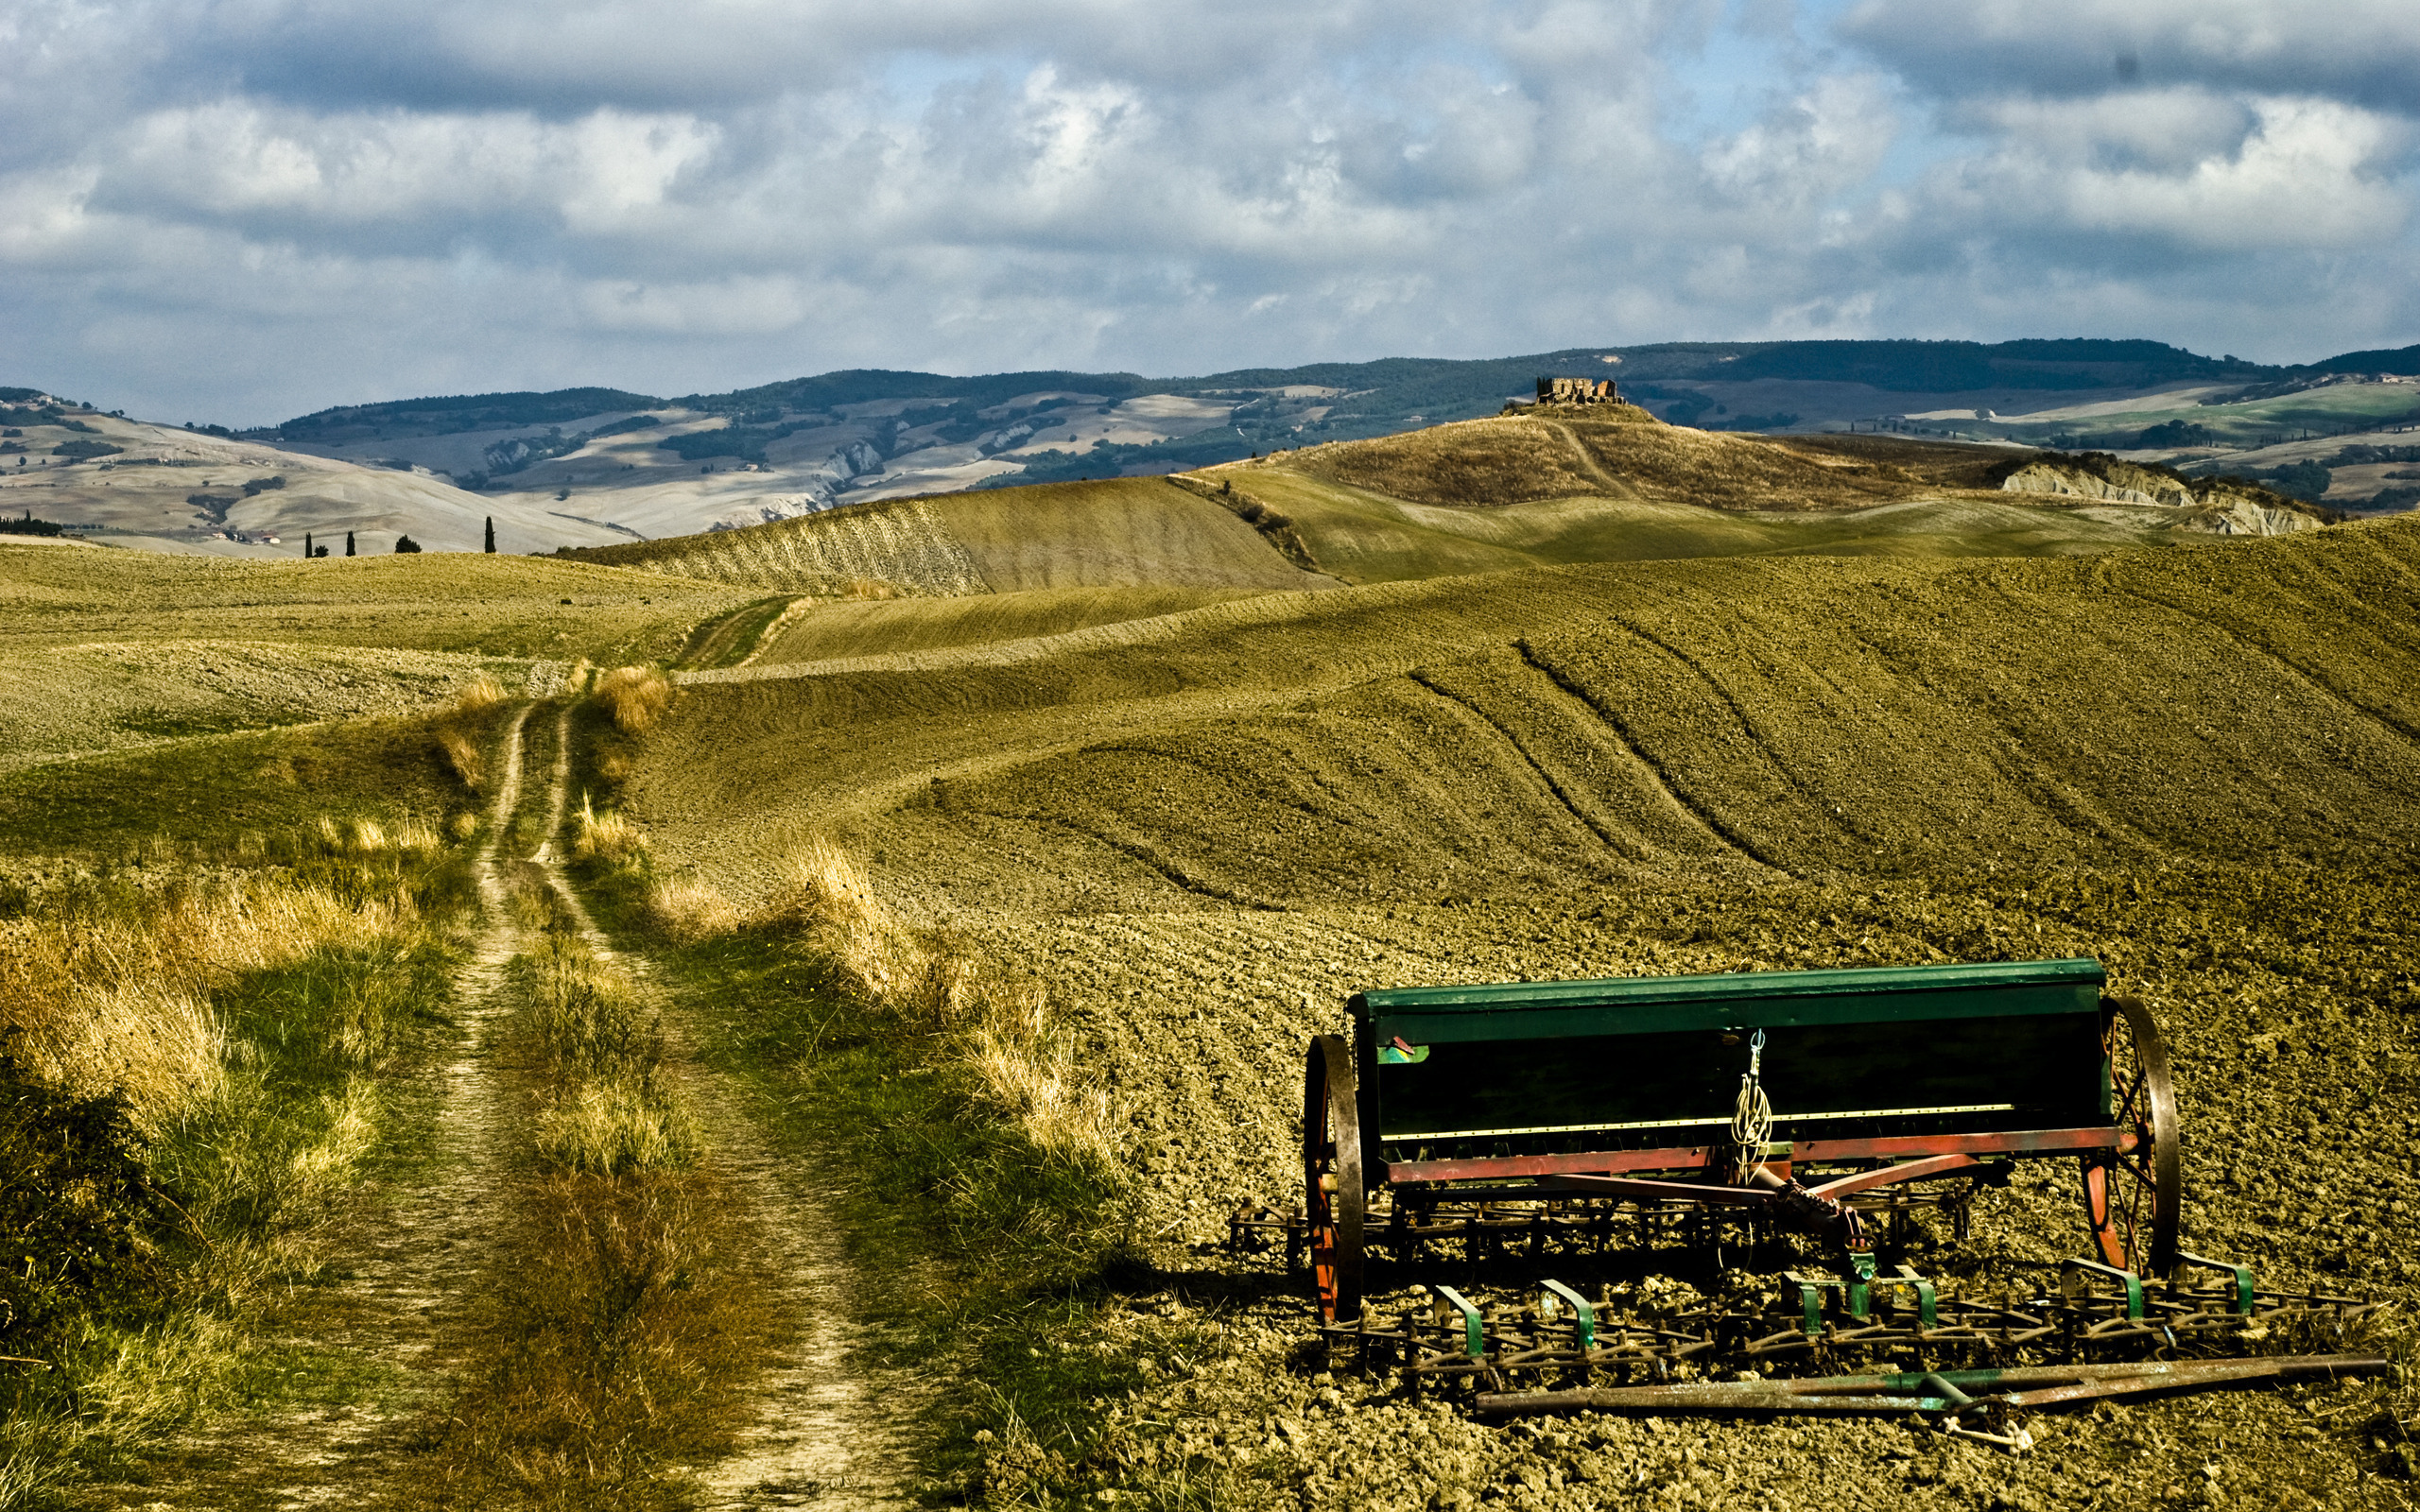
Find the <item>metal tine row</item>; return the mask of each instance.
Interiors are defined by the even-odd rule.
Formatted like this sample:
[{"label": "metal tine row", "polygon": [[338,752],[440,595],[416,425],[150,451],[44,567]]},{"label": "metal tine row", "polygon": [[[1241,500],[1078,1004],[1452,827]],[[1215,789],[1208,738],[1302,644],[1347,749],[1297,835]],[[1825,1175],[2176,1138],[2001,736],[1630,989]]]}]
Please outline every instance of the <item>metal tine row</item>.
[{"label": "metal tine row", "polygon": [[2058,1288],[1974,1299],[1938,1297],[1931,1282],[1903,1267],[1892,1277],[1790,1274],[1796,1303],[1753,1314],[1703,1305],[1665,1310],[1604,1288],[1593,1303],[1561,1281],[1543,1280],[1521,1301],[1475,1302],[1451,1286],[1413,1287],[1410,1303],[1392,1316],[1367,1303],[1359,1318],[1323,1326],[1319,1332],[1329,1347],[1351,1346],[1357,1368],[1401,1367],[1416,1395],[1425,1383],[1495,1390],[1517,1379],[1593,1383],[1668,1380],[1722,1366],[1830,1362],[1912,1351],[1928,1360],[2055,1358],[2066,1363],[2148,1351],[2163,1358],[2261,1338],[2272,1326],[2308,1322],[2332,1327],[2337,1335],[2377,1305],[2342,1296],[2261,1291],[2248,1267],[2194,1261],[2228,1274],[2225,1281],[2153,1283],[2088,1261],[2066,1262]]}]

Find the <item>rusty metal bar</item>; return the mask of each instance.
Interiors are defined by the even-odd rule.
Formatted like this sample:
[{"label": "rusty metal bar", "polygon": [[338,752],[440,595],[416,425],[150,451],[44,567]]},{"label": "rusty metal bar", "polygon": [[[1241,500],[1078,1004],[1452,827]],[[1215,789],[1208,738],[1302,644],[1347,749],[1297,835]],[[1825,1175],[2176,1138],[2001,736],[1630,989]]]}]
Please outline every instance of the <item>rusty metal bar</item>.
[{"label": "rusty metal bar", "polygon": [[1681,1412],[1778,1412],[1850,1415],[1896,1415],[1912,1410],[1940,1413],[1959,1408],[1927,1383],[1943,1381],[1971,1398],[1997,1401],[2013,1408],[2041,1407],[2117,1396],[2191,1391],[2262,1381],[2337,1380],[2393,1374],[2394,1362],[2376,1356],[2280,1356],[2227,1360],[2089,1365],[1646,1386],[1599,1387],[1528,1393],[1481,1393],[1473,1405],[1479,1417],[1504,1417],[1583,1411],[1667,1414]]},{"label": "rusty metal bar", "polygon": [[[2065,1154],[2120,1147],[2120,1132],[2113,1127],[2078,1127],[2051,1129],[1793,1141],[1789,1146],[1788,1164],[1953,1154],[1973,1156]],[[1717,1146],[1701,1144],[1629,1151],[1390,1161],[1383,1167],[1385,1185],[1573,1175],[1610,1176],[1634,1172],[1706,1169],[1720,1152]]]},{"label": "rusty metal bar", "polygon": [[1951,1153],[1904,1162],[1826,1181],[1807,1189],[1808,1195],[1821,1198],[1836,1198],[1884,1185],[1930,1177],[1978,1166],[1980,1162],[1972,1154]]},{"label": "rusty metal bar", "polygon": [[1616,1177],[1581,1175],[1558,1175],[1546,1177],[1542,1186],[1545,1191],[1616,1197],[1643,1201],[1682,1200],[1733,1206],[1760,1206],[1770,1203],[1776,1194],[1768,1189],[1657,1181]]}]

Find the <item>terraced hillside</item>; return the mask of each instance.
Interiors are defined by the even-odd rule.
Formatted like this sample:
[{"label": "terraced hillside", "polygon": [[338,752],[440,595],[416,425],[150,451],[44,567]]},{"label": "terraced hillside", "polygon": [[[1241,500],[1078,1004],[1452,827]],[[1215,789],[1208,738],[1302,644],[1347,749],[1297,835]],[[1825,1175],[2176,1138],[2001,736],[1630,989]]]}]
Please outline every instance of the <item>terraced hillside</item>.
[{"label": "terraced hillside", "polygon": [[1235,516],[1155,477],[871,504],[741,530],[567,553],[578,559],[808,594],[894,593],[946,595],[1094,587],[1236,588],[1273,590],[1322,586],[1279,558]]},{"label": "terraced hillside", "polygon": [[[2157,478],[2158,494],[2133,484],[2155,475],[2135,466],[1879,437],[1772,438],[1667,426],[1631,406],[1536,410],[1290,452],[1174,476],[1050,485],[861,506],[741,530],[566,553],[577,558],[813,597],[951,596],[1084,588],[1271,591],[1426,578],[1554,564],[1772,555],[1956,557],[2078,555],[2232,533],[2264,534],[2317,525],[2321,511],[2251,486]],[[828,615],[813,644],[843,654]],[[2114,464],[2130,470],[2126,487],[2100,480]]]},{"label": "terraced hillside", "polygon": [[[2408,882],[2420,836],[2420,528],[2397,521],[2169,552],[1984,561],[1761,558],[1566,567],[1243,600],[1038,641],[696,676],[626,791],[667,870],[748,896],[771,886],[779,856],[821,834],[870,856],[883,896],[1038,973],[1080,1037],[1080,1059],[1114,1098],[1145,1217],[1174,1266],[1202,1266],[1229,1205],[1288,1191],[1300,1048],[1357,988],[1401,984],[2094,954],[2152,1004],[2176,1046],[2188,1129],[2188,1246],[2256,1259],[2267,1274],[2359,1284],[2420,1301],[2420,1271],[2382,1236],[2419,1191],[2401,1154],[2410,1097],[2374,1089],[2420,1070],[2407,1019],[2420,913]],[[1764,1468],[1792,1504],[1819,1504],[1897,1475],[1888,1436],[1775,1426],[1510,1442],[1426,1417],[1358,1385],[1324,1404],[1281,1364],[1293,1335],[1275,1303],[1232,1349],[1247,1380],[1173,1388],[1132,1409],[1190,1421],[1184,1473],[1269,1489],[1324,1465],[1354,1467],[1308,1503],[1425,1507],[1440,1487],[1557,1484],[1580,1459],[1606,1452],[1687,1478],[1680,1448]],[[2078,1497],[2123,1464],[2166,1476],[2220,1457],[2288,1493],[2315,1495],[2355,1468],[2341,1445],[2285,1450],[2292,1411],[2274,1400],[2219,1415],[2179,1406],[2133,1452],[2082,1442],[2005,1477],[2012,1495]],[[1987,1264],[2034,1264],[2074,1250],[2073,1195],[2044,1171],[1989,1200]],[[1215,1447],[1271,1413],[1305,1415],[1303,1431],[1252,1455]],[[2365,1194],[2342,1211],[2296,1200],[2311,1185]]]}]

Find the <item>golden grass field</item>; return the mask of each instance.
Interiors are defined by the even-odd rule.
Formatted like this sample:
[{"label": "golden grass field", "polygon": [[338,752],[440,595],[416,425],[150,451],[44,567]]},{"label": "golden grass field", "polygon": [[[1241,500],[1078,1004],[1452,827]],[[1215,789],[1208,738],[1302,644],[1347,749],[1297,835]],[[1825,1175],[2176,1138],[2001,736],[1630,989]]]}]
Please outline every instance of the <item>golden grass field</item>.
[{"label": "golden grass field", "polygon": [[[2362,1429],[2271,1395],[2131,1409],[2106,1432],[2065,1418],[2024,1461],[1934,1451],[1893,1430],[1756,1423],[1504,1435],[1305,1365],[1300,1302],[1210,1247],[1236,1203],[1289,1196],[1303,1047],[1360,988],[1410,984],[2095,954],[2171,1038],[2187,1129],[2187,1247],[2256,1261],[2266,1278],[2420,1302],[2410,1244],[2420,933],[2420,524],[2399,519],[2237,541],[1976,488],[1973,451],[1795,447],[1642,424],[1514,418],[1158,478],[908,501],[566,559],[449,557],[252,566],[62,548],[0,548],[0,679],[63,713],[1,721],[0,829],[21,868],[155,836],[218,837],[303,805],[410,807],[436,822],[481,801],[446,765],[434,724],[475,671],[544,693],[576,664],[676,663],[672,681],[633,670],[603,689],[616,809],[580,831],[602,854],[640,855],[697,935],[796,913],[803,854],[864,896],[840,912],[930,931],[1039,994],[1016,1011],[1063,1026],[1047,1096],[1100,1115],[1134,1191],[1150,1290],[1226,1297],[1197,1360],[1154,1373],[1117,1411],[1172,1428],[1091,1481],[1177,1504],[1382,1508],[1604,1505],[1579,1467],[1602,1461],[1681,1504],[1873,1505],[2166,1505],[2257,1496],[2277,1505],[2400,1505]],[[2034,1263],[2078,1250],[2072,1194],[2047,1170],[1986,1199],[1972,1265]],[[1285,516],[1322,570],[1305,573],[1232,507],[1236,491]]]}]

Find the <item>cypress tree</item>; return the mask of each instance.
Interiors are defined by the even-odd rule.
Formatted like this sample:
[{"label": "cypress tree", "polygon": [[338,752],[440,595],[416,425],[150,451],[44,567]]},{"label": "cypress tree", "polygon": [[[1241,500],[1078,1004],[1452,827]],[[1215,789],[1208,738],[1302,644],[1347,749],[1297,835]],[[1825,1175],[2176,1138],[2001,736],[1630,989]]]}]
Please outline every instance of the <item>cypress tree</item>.
[{"label": "cypress tree", "polygon": [[486,517],[484,542],[484,551],[488,554],[494,554],[497,550],[495,534],[493,516]]},{"label": "cypress tree", "polygon": [[352,557],[356,554],[354,531],[347,531],[345,556]]},{"label": "cypress tree", "polygon": [[304,557],[308,559],[315,556],[312,537],[310,533],[306,531]]}]

